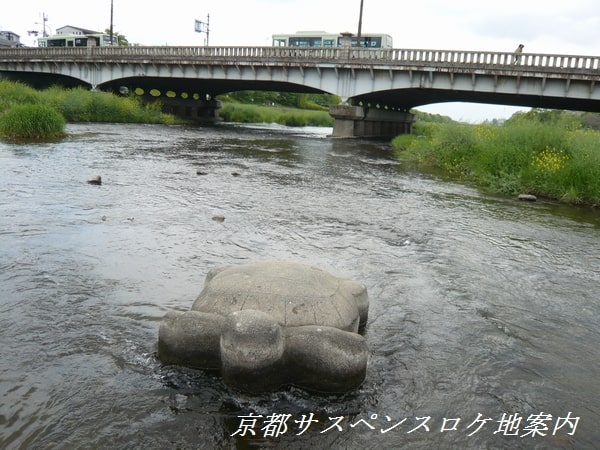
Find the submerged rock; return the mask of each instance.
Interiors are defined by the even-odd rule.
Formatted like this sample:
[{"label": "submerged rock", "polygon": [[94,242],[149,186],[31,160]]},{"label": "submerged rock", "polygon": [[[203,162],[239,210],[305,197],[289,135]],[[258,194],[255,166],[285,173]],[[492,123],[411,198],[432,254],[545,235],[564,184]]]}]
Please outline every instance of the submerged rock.
[{"label": "submerged rock", "polygon": [[537,201],[537,197],[535,195],[529,194],[520,194],[517,198],[521,201],[528,201],[533,202]]},{"label": "submerged rock", "polygon": [[89,184],[96,185],[100,185],[102,184],[102,180],[100,175],[95,175],[95,176],[87,180],[88,185]]}]

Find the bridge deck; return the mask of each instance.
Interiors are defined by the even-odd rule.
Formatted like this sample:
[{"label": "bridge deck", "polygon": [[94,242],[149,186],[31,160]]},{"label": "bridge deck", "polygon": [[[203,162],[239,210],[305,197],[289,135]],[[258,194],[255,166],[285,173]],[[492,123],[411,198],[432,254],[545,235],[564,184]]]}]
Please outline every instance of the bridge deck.
[{"label": "bridge deck", "polygon": [[405,66],[457,69],[490,68],[508,68],[521,71],[534,71],[554,73],[587,74],[597,76],[600,72],[600,56],[522,53],[515,64],[515,53],[509,52],[413,49],[388,49],[265,47],[178,47],[160,46],[156,47],[128,46],[124,47],[52,48],[12,48],[0,49],[0,62],[35,61],[75,61],[130,62],[135,61],[158,62],[171,62],[176,61],[181,64],[220,64],[224,61],[242,63],[298,64],[315,63],[349,64],[353,66],[387,66],[400,67]]}]

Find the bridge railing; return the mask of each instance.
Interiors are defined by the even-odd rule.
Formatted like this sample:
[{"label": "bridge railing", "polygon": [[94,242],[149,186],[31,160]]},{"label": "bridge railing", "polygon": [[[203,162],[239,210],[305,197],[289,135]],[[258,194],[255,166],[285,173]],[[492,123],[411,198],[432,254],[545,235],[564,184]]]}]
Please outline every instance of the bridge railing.
[{"label": "bridge railing", "polygon": [[391,60],[407,62],[440,63],[471,65],[513,66],[525,68],[529,67],[534,68],[567,69],[600,70],[600,57],[575,55],[545,54],[520,54],[501,52],[463,51],[445,50],[409,50],[399,49],[390,51],[395,53],[391,56]]},{"label": "bridge railing", "polygon": [[313,47],[309,48],[287,47],[205,47],[191,46],[177,47],[163,46],[157,47],[135,46],[121,47],[19,48],[0,49],[0,61],[7,62],[42,60],[59,62],[63,61],[90,60],[109,62],[116,60],[122,62],[143,60],[149,62],[170,61],[176,60],[182,63],[193,63],[197,62],[223,64],[270,62],[293,63],[300,65],[307,63],[359,64],[422,67],[450,67],[454,69],[462,67],[466,69],[510,67],[514,70],[540,70],[544,71],[592,73],[600,75],[600,56],[594,56],[524,53],[519,55],[509,52],[415,49],[378,49]]}]

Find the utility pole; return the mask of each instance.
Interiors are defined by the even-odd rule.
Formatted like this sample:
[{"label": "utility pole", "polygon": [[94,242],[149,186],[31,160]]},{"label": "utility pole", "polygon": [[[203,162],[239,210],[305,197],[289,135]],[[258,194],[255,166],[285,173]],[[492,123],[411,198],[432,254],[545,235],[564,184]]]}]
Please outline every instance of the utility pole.
[{"label": "utility pole", "polygon": [[110,42],[109,40],[111,47],[113,44],[113,0],[111,0],[110,19]]},{"label": "utility pole", "polygon": [[361,0],[360,3],[360,9],[358,26],[357,41],[357,47],[360,47],[360,43],[362,30],[362,25],[363,5],[363,1],[365,0]]},{"label": "utility pole", "polygon": [[[43,37],[48,37],[48,33],[46,31],[46,23],[48,20],[46,13],[42,13],[42,19],[43,29],[42,33]],[[27,32],[29,36],[33,35],[37,37],[40,31],[36,30],[30,30]],[[39,25],[38,21],[34,24]]]},{"label": "utility pole", "polygon": [[209,46],[209,30],[210,32],[209,26],[210,18],[209,14],[207,14],[206,31],[206,46]]},{"label": "utility pole", "polygon": [[46,22],[48,21],[48,17],[46,13],[42,13],[43,29],[43,37],[48,37],[48,33],[46,31]]}]

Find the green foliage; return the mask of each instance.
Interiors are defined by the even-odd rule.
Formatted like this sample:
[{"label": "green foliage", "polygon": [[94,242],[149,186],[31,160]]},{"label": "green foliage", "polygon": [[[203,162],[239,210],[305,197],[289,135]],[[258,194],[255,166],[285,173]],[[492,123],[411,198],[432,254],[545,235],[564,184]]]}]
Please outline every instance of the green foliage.
[{"label": "green foliage", "polygon": [[239,91],[219,96],[219,99],[228,103],[237,103],[252,104],[260,106],[283,106],[293,108],[316,110],[328,111],[329,106],[339,104],[341,100],[339,97],[328,94],[315,94],[295,93],[264,91]]},{"label": "green foliage", "polygon": [[[57,86],[41,91],[35,90],[23,84],[0,79],[0,120],[2,124],[0,134],[11,137],[31,138],[56,137],[64,134],[65,122],[112,122],[135,123],[156,123],[171,124],[175,122],[174,116],[162,113],[159,100],[145,106],[136,96],[124,97],[98,91],[90,91],[84,88],[65,89]],[[40,108],[29,108],[36,105]]]},{"label": "green foliage", "polygon": [[219,112],[220,117],[227,122],[250,123],[276,123],[289,126],[333,126],[333,119],[326,111],[316,111],[277,107],[257,106],[245,104],[231,103],[224,103]]},{"label": "green foliage", "polygon": [[39,103],[41,100],[38,92],[32,88],[24,84],[0,79],[0,113],[15,105]]},{"label": "green foliage", "polygon": [[154,105],[144,105],[135,96],[123,97],[100,91],[90,91],[81,87],[67,90],[57,87],[45,90],[41,94],[47,103],[53,106],[64,115],[68,122],[111,122],[134,123],[173,123],[174,119],[160,112],[160,102],[158,108]]},{"label": "green foliage", "polygon": [[448,116],[443,116],[439,114],[433,114],[424,112],[417,110],[411,110],[410,112],[414,115],[417,123],[421,122],[446,123],[456,123],[453,119]]},{"label": "green foliage", "polygon": [[581,121],[584,128],[594,129],[596,130],[600,130],[600,114],[596,113],[583,113],[581,117]]},{"label": "green foliage", "polygon": [[551,110],[536,108],[534,108],[526,112],[517,112],[505,123],[508,125],[537,123],[538,124],[554,125],[563,129],[572,130],[577,129],[582,127],[581,114],[557,110]]},{"label": "green foliage", "polygon": [[416,163],[440,168],[457,177],[475,182],[481,187],[504,194],[530,193],[571,203],[600,204],[600,132],[582,128],[581,115],[556,111],[533,110],[526,113],[517,113],[501,126],[487,124],[475,125],[435,123],[416,123],[413,135],[398,136],[391,142],[398,158]]},{"label": "green foliage", "polygon": [[[126,36],[120,33],[113,30],[113,37],[116,37],[117,39],[118,46],[128,46],[130,45]],[[106,29],[105,30],[105,34],[111,35],[110,34],[110,29],[108,28]]]},{"label": "green foliage", "polygon": [[9,110],[0,116],[0,135],[6,136],[10,138],[25,139],[49,139],[63,136],[66,123],[65,118],[52,107],[44,104],[23,104],[14,106]]}]

